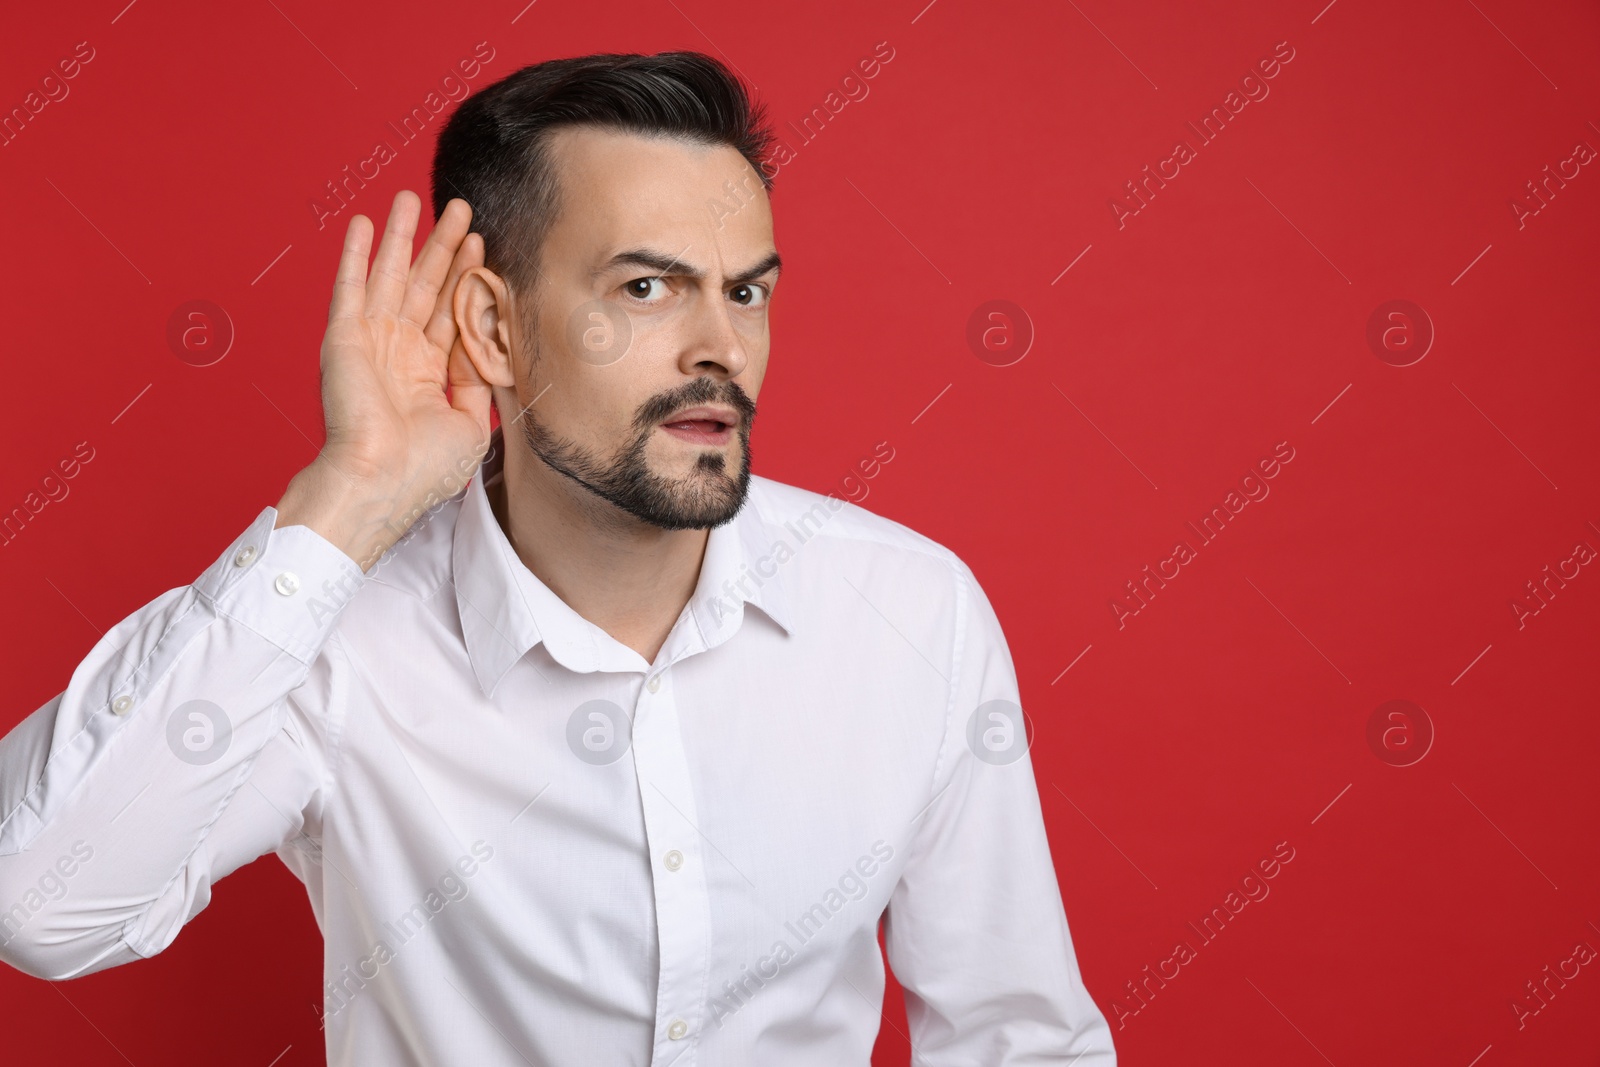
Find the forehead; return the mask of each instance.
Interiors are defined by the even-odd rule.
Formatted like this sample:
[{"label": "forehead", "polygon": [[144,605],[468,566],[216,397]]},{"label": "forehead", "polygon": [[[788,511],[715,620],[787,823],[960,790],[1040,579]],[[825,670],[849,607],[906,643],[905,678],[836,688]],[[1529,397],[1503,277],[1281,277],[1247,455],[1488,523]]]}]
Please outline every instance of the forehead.
[{"label": "forehead", "polygon": [[686,244],[697,236],[740,245],[772,242],[771,206],[756,171],[736,149],[726,145],[708,145],[677,138],[571,126],[552,133],[549,147],[560,186],[560,212],[549,237],[566,243],[574,239],[591,246],[637,243],[641,240],[675,238]]}]

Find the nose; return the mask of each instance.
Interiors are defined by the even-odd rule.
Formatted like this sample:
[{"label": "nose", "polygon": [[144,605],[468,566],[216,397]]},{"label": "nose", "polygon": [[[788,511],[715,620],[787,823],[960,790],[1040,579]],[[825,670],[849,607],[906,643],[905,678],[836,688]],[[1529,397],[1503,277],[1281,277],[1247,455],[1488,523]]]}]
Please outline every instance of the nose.
[{"label": "nose", "polygon": [[696,303],[680,360],[681,368],[686,375],[693,376],[708,372],[733,379],[743,372],[749,361],[744,338],[735,326],[725,300],[720,292],[712,292]]}]

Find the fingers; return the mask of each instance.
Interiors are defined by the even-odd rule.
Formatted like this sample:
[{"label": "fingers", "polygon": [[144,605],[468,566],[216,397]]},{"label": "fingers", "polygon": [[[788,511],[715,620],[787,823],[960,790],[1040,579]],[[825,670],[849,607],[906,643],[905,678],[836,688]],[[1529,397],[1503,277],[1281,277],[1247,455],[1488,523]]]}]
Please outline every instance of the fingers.
[{"label": "fingers", "polygon": [[471,267],[484,265],[483,240],[481,235],[473,233],[462,239],[444,284],[439,288],[431,316],[425,328],[425,337],[441,351],[449,351],[456,342],[457,328],[454,316],[454,294],[461,275]]},{"label": "fingers", "polygon": [[352,217],[348,226],[338,267],[330,305],[329,320],[361,316],[364,311],[367,268],[373,232],[372,222],[364,216],[359,214]]},{"label": "fingers", "polygon": [[368,278],[365,308],[368,314],[385,312],[398,315],[412,257],[413,241],[420,212],[420,198],[411,190],[401,190],[394,199],[388,221]]},{"label": "fingers", "polygon": [[448,203],[412,266],[400,315],[420,328],[426,326],[430,315],[434,312],[440,293],[440,286],[470,226],[472,210],[465,200],[456,197]]}]

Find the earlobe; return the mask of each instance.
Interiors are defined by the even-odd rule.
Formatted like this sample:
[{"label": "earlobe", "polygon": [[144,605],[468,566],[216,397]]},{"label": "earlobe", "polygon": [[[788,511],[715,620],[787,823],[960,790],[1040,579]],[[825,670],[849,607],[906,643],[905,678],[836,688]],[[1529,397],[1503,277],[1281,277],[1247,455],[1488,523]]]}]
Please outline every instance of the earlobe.
[{"label": "earlobe", "polygon": [[515,380],[511,361],[510,312],[510,294],[503,281],[486,267],[476,266],[462,273],[453,296],[453,312],[460,342],[479,375],[491,386],[512,387]]}]

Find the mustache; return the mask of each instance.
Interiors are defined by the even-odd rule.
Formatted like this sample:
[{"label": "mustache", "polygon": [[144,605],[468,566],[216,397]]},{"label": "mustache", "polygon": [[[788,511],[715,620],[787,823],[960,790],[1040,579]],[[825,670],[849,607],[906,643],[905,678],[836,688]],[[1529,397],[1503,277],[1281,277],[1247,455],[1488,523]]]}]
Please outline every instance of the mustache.
[{"label": "mustache", "polygon": [[734,409],[740,416],[740,432],[746,434],[757,413],[757,405],[740,386],[733,382],[719,383],[711,377],[700,377],[681,389],[655,396],[642,405],[634,421],[635,431],[647,433],[672,414],[686,407],[705,404],[722,403]]}]

